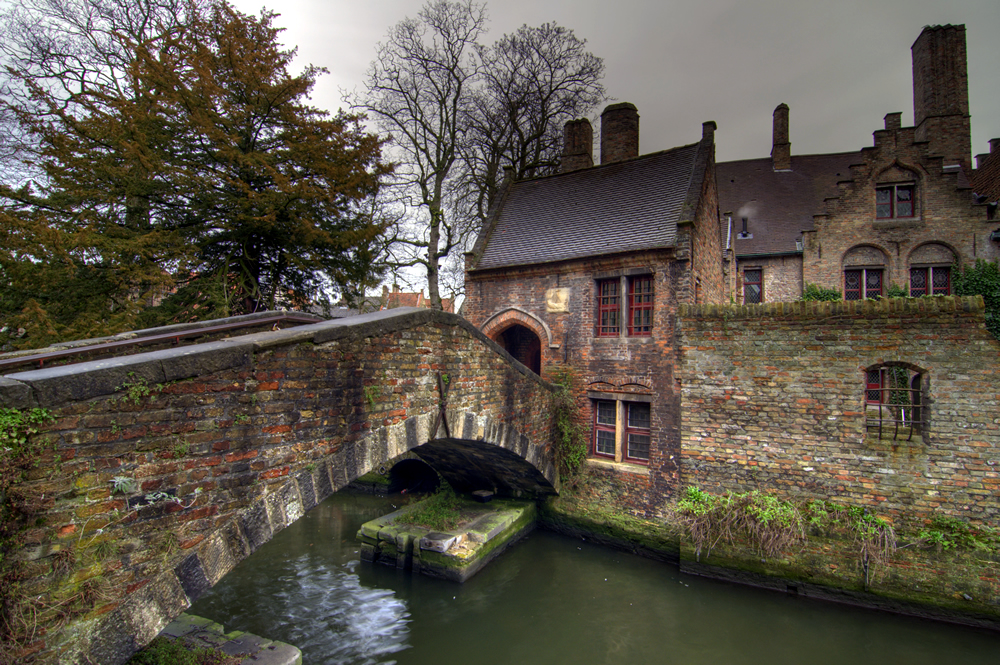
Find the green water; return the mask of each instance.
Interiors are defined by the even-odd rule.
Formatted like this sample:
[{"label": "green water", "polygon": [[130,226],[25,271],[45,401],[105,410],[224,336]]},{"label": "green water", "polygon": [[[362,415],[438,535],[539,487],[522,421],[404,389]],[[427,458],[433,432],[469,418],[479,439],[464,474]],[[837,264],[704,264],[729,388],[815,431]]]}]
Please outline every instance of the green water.
[{"label": "green water", "polygon": [[360,562],[354,535],[361,523],[392,510],[391,499],[335,494],[250,556],[189,610],[222,623],[228,630],[241,629],[301,647],[306,665],[327,664],[592,664],[845,664],[1000,663],[1000,634],[830,604],[683,575],[674,567],[541,531],[534,532],[462,586]]}]

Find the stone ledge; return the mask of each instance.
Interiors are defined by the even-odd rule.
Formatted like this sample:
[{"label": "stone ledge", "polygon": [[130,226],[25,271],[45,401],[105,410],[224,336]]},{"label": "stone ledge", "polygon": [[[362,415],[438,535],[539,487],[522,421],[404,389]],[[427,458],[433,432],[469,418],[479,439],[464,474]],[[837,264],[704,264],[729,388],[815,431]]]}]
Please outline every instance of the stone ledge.
[{"label": "stone ledge", "polygon": [[625,473],[629,473],[634,475],[649,476],[650,472],[648,466],[622,462],[616,462],[608,460],[589,458],[585,461],[589,465],[597,467]]},{"label": "stone ledge", "polygon": [[978,296],[938,296],[918,298],[886,298],[875,300],[824,302],[809,301],[777,302],[752,305],[731,305],[709,304],[696,305],[681,303],[678,308],[679,319],[732,321],[737,320],[782,318],[803,319],[814,319],[834,317],[848,317],[873,319],[884,318],[895,318],[900,316],[931,317],[939,313],[957,312],[983,315],[985,308],[983,297]]},{"label": "stone ledge", "polygon": [[232,656],[245,656],[242,663],[246,665],[302,665],[302,653],[298,648],[283,642],[270,640],[248,633],[237,631],[226,633],[221,625],[205,618],[183,613],[163,629],[159,636],[169,639],[180,640],[186,645],[193,648],[214,648]]}]

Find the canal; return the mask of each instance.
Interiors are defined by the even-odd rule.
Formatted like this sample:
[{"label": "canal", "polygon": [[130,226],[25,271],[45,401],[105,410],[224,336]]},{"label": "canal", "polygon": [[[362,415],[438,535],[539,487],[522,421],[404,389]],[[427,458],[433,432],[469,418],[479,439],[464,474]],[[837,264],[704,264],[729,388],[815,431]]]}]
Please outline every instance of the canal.
[{"label": "canal", "polygon": [[462,586],[360,562],[355,534],[362,523],[393,510],[393,498],[337,493],[275,537],[237,567],[188,611],[220,622],[229,630],[244,630],[299,646],[307,665],[342,665],[474,663],[478,665],[578,663],[587,664],[634,663],[764,665],[799,664],[994,663],[1000,651],[1000,634],[836,605],[683,575],[675,567],[537,530]]}]

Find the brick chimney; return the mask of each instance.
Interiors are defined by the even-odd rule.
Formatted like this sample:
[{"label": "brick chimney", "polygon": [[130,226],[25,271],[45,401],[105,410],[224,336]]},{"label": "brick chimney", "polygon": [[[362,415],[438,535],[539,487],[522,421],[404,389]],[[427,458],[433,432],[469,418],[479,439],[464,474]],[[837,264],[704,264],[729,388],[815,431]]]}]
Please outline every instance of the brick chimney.
[{"label": "brick chimney", "polygon": [[771,151],[773,171],[791,170],[791,160],[789,134],[789,108],[787,104],[782,103],[773,111],[772,153]]},{"label": "brick chimney", "polygon": [[965,25],[926,26],[911,48],[912,58],[915,137],[917,141],[928,141],[931,154],[944,156],[944,165],[961,163],[967,175],[971,173],[971,133],[969,112]]},{"label": "brick chimney", "polygon": [[636,106],[627,102],[609,105],[603,112],[601,118],[601,164],[617,162],[637,157],[639,153],[639,117]]},{"label": "brick chimney", "polygon": [[592,152],[593,144],[593,129],[588,119],[584,118],[566,122],[564,126],[564,150],[560,165],[560,172],[569,172],[592,167],[594,165]]}]

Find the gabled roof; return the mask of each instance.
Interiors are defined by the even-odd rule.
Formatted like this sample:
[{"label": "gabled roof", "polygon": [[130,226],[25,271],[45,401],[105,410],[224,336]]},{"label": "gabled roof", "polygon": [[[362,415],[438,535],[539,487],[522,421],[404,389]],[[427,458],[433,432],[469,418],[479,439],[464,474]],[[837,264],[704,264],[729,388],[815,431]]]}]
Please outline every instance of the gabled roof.
[{"label": "gabled roof", "polygon": [[[732,217],[732,243],[738,256],[787,253],[796,251],[796,241],[804,230],[813,230],[813,215],[825,212],[824,199],[838,195],[837,181],[850,180],[850,165],[864,162],[860,152],[791,156],[791,170],[773,171],[771,158],[767,158],[718,163],[716,167],[720,212],[724,223],[728,215]],[[742,229],[743,216],[748,218],[748,233],[754,237],[748,239],[738,239],[737,235]]]},{"label": "gabled roof", "polygon": [[712,149],[712,139],[624,161],[556,175],[512,183],[487,221],[474,250],[479,259],[474,269],[486,269],[560,261],[612,253],[671,247],[675,244],[677,223],[694,212],[700,191],[707,160],[699,151]]}]

